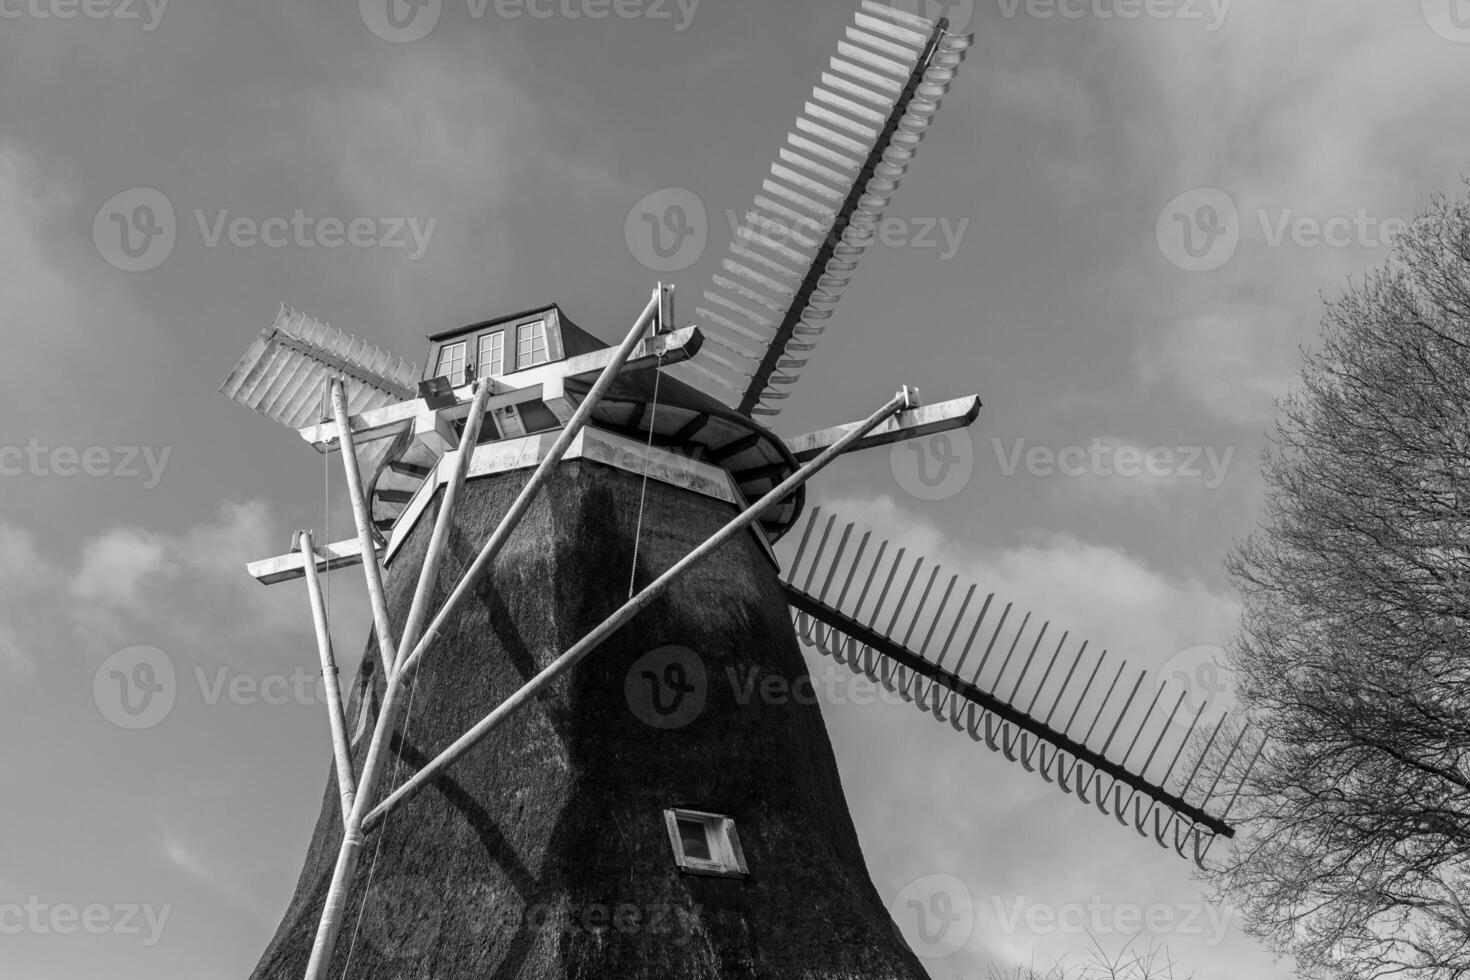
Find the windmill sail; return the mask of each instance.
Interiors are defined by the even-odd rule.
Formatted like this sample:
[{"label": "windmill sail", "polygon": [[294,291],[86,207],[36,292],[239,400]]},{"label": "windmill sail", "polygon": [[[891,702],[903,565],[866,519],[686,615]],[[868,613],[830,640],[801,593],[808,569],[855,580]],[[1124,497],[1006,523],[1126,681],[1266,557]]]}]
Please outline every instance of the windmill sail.
[{"label": "windmill sail", "polygon": [[[939,567],[890,549],[887,540],[870,549],[871,532],[863,533],[853,548],[854,523],[838,528],[835,514],[822,520],[819,507],[809,514],[796,558],[782,577],[800,641],[881,685],[913,705],[1100,810],[1201,864],[1215,838],[1235,834],[1226,820],[1233,798],[1219,806],[1214,786],[1196,786],[1199,764],[1180,766],[1205,709],[1201,703],[1192,721],[1178,717],[1185,693],[1181,691],[1167,712],[1161,708],[1162,686],[1145,693],[1145,674],[1125,678],[1126,664],[1106,665],[1106,654],[1088,655],[1086,642],[1069,644],[1070,634],[1048,637],[1050,622],[1033,627],[1033,617],[987,594],[974,614],[977,587],[969,584],[957,609],[953,605],[960,576],[944,577]],[[1221,715],[1200,757],[1209,752],[1225,725]],[[1243,727],[1229,751],[1232,758],[1241,747]]]},{"label": "windmill sail", "polygon": [[299,429],[323,417],[323,392],[330,377],[344,377],[349,411],[353,414],[416,397],[417,366],[283,305],[271,326],[263,330],[242,357],[220,390],[237,402],[287,427]]},{"label": "windmill sail", "polygon": [[744,414],[774,415],[811,351],[877,228],[971,42],[972,36],[948,34],[946,20],[933,21],[865,0],[817,85],[739,229],[697,312],[706,337],[722,348],[685,367]]}]

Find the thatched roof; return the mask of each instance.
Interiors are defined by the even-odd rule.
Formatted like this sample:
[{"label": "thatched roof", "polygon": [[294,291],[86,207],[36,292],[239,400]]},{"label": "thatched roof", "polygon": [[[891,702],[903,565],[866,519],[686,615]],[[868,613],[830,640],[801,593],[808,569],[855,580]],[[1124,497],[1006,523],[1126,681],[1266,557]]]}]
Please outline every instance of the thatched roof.
[{"label": "thatched roof", "polygon": [[[805,673],[775,571],[755,541],[745,535],[716,554],[368,838],[331,977],[376,980],[562,977],[602,980],[763,977],[924,979],[925,971],[903,943],[867,875],[819,708],[790,699],[742,698],[745,683],[775,674],[791,684]],[[542,493],[485,584],[420,671],[400,769],[390,790],[619,605],[627,596],[641,481],[628,474],[581,461],[564,464]],[[330,779],[296,893],[252,980],[298,980],[303,971],[341,836],[338,797]],[[695,650],[706,675],[705,706],[682,727],[657,728],[638,717],[626,695],[630,668],[645,652],[669,643]],[[730,505],[650,482],[638,560],[641,586],[730,518]],[[734,816],[750,872],[746,879],[695,877],[676,869],[662,811],[675,805]],[[514,472],[468,483],[438,592],[441,600],[526,479]],[[432,522],[424,519],[390,569],[388,586],[394,622],[404,620]],[[364,690],[380,693],[379,657],[369,645],[350,710],[353,729]],[[353,749],[360,766],[366,735]]]}]

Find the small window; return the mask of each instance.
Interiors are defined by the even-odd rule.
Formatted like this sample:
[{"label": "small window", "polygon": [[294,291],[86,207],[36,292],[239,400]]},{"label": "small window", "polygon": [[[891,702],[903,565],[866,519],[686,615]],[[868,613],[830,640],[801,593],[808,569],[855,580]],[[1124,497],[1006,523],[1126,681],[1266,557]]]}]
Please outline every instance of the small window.
[{"label": "small window", "polygon": [[462,382],[464,373],[466,353],[466,342],[461,341],[453,344],[447,344],[441,347],[437,376],[450,378],[451,383],[457,385]]},{"label": "small window", "polygon": [[686,810],[665,810],[664,814],[677,865],[681,869],[690,873],[732,877],[745,877],[748,873],[733,819],[722,815]]},{"label": "small window", "polygon": [[480,336],[479,341],[479,376],[483,377],[487,375],[500,375],[504,373],[504,356],[505,334],[503,330]]},{"label": "small window", "polygon": [[545,320],[537,320],[519,325],[517,329],[517,352],[516,369],[523,369],[547,362],[549,359]]}]

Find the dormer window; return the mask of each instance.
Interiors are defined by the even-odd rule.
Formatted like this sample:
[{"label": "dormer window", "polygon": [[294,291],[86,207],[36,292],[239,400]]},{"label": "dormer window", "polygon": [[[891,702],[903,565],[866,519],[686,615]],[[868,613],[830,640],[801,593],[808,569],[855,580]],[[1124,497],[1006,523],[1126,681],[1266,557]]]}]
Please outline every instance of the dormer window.
[{"label": "dormer window", "polygon": [[466,348],[466,343],[462,341],[457,343],[447,344],[441,348],[437,372],[437,376],[450,378],[453,384],[460,384],[465,370]]},{"label": "dormer window", "polygon": [[520,324],[517,329],[517,353],[516,368],[520,370],[547,362],[549,358],[545,320],[539,319],[526,323]]},{"label": "dormer window", "polygon": [[745,877],[748,873],[733,819],[727,816],[705,812],[670,808],[664,814],[677,866],[687,873],[729,877]]},{"label": "dormer window", "polygon": [[480,376],[495,375],[501,375],[505,373],[504,357],[505,351],[505,331],[499,330],[483,335],[479,339],[479,360]]}]

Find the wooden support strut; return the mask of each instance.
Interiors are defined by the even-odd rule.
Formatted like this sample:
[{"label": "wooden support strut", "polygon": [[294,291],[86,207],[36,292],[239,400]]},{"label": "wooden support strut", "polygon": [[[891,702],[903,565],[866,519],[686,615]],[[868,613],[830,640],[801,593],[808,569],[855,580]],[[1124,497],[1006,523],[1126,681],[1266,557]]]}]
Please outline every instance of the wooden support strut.
[{"label": "wooden support strut", "polygon": [[758,520],[761,514],[799,488],[860,438],[902,409],[912,406],[912,390],[905,387],[880,409],[753,504],[656,579],[494,709],[487,716],[427,764],[371,812],[365,826],[370,828],[423,788],[557,678],[597,649],[602,643],[671,586],[675,580]]},{"label": "wooden support strut", "polygon": [[302,553],[308,557],[305,567],[305,575],[325,689],[326,701],[334,752],[334,762],[341,800],[344,827],[349,819],[355,800],[354,775],[340,690],[340,683],[329,634],[325,607],[317,569],[312,534],[308,531],[301,531],[298,539]]},{"label": "wooden support strut", "polygon": [[[349,886],[355,874],[365,838],[365,819],[386,759],[386,750],[401,707],[406,681],[459,606],[475,588],[543,484],[617,377],[658,310],[660,296],[656,292],[629,332],[506,515],[424,633],[405,657],[407,641],[387,670],[384,698],[377,718],[354,807],[348,820],[305,975],[306,980],[323,980],[329,967],[344,917]],[[415,610],[420,610],[419,595],[431,593],[435,578],[421,573],[414,601]],[[445,500],[431,542],[441,542],[440,525],[448,525],[452,501]],[[344,404],[338,416],[347,457],[350,434]],[[461,450],[460,470],[467,469],[473,443]],[[431,571],[426,557],[424,573]]]},{"label": "wooden support strut", "polygon": [[331,402],[341,441],[341,451],[354,521],[356,527],[379,649],[385,673],[390,672],[394,647],[391,627],[368,507],[360,472],[352,430],[348,421],[347,402],[344,387],[340,379],[333,378],[329,384]]}]

